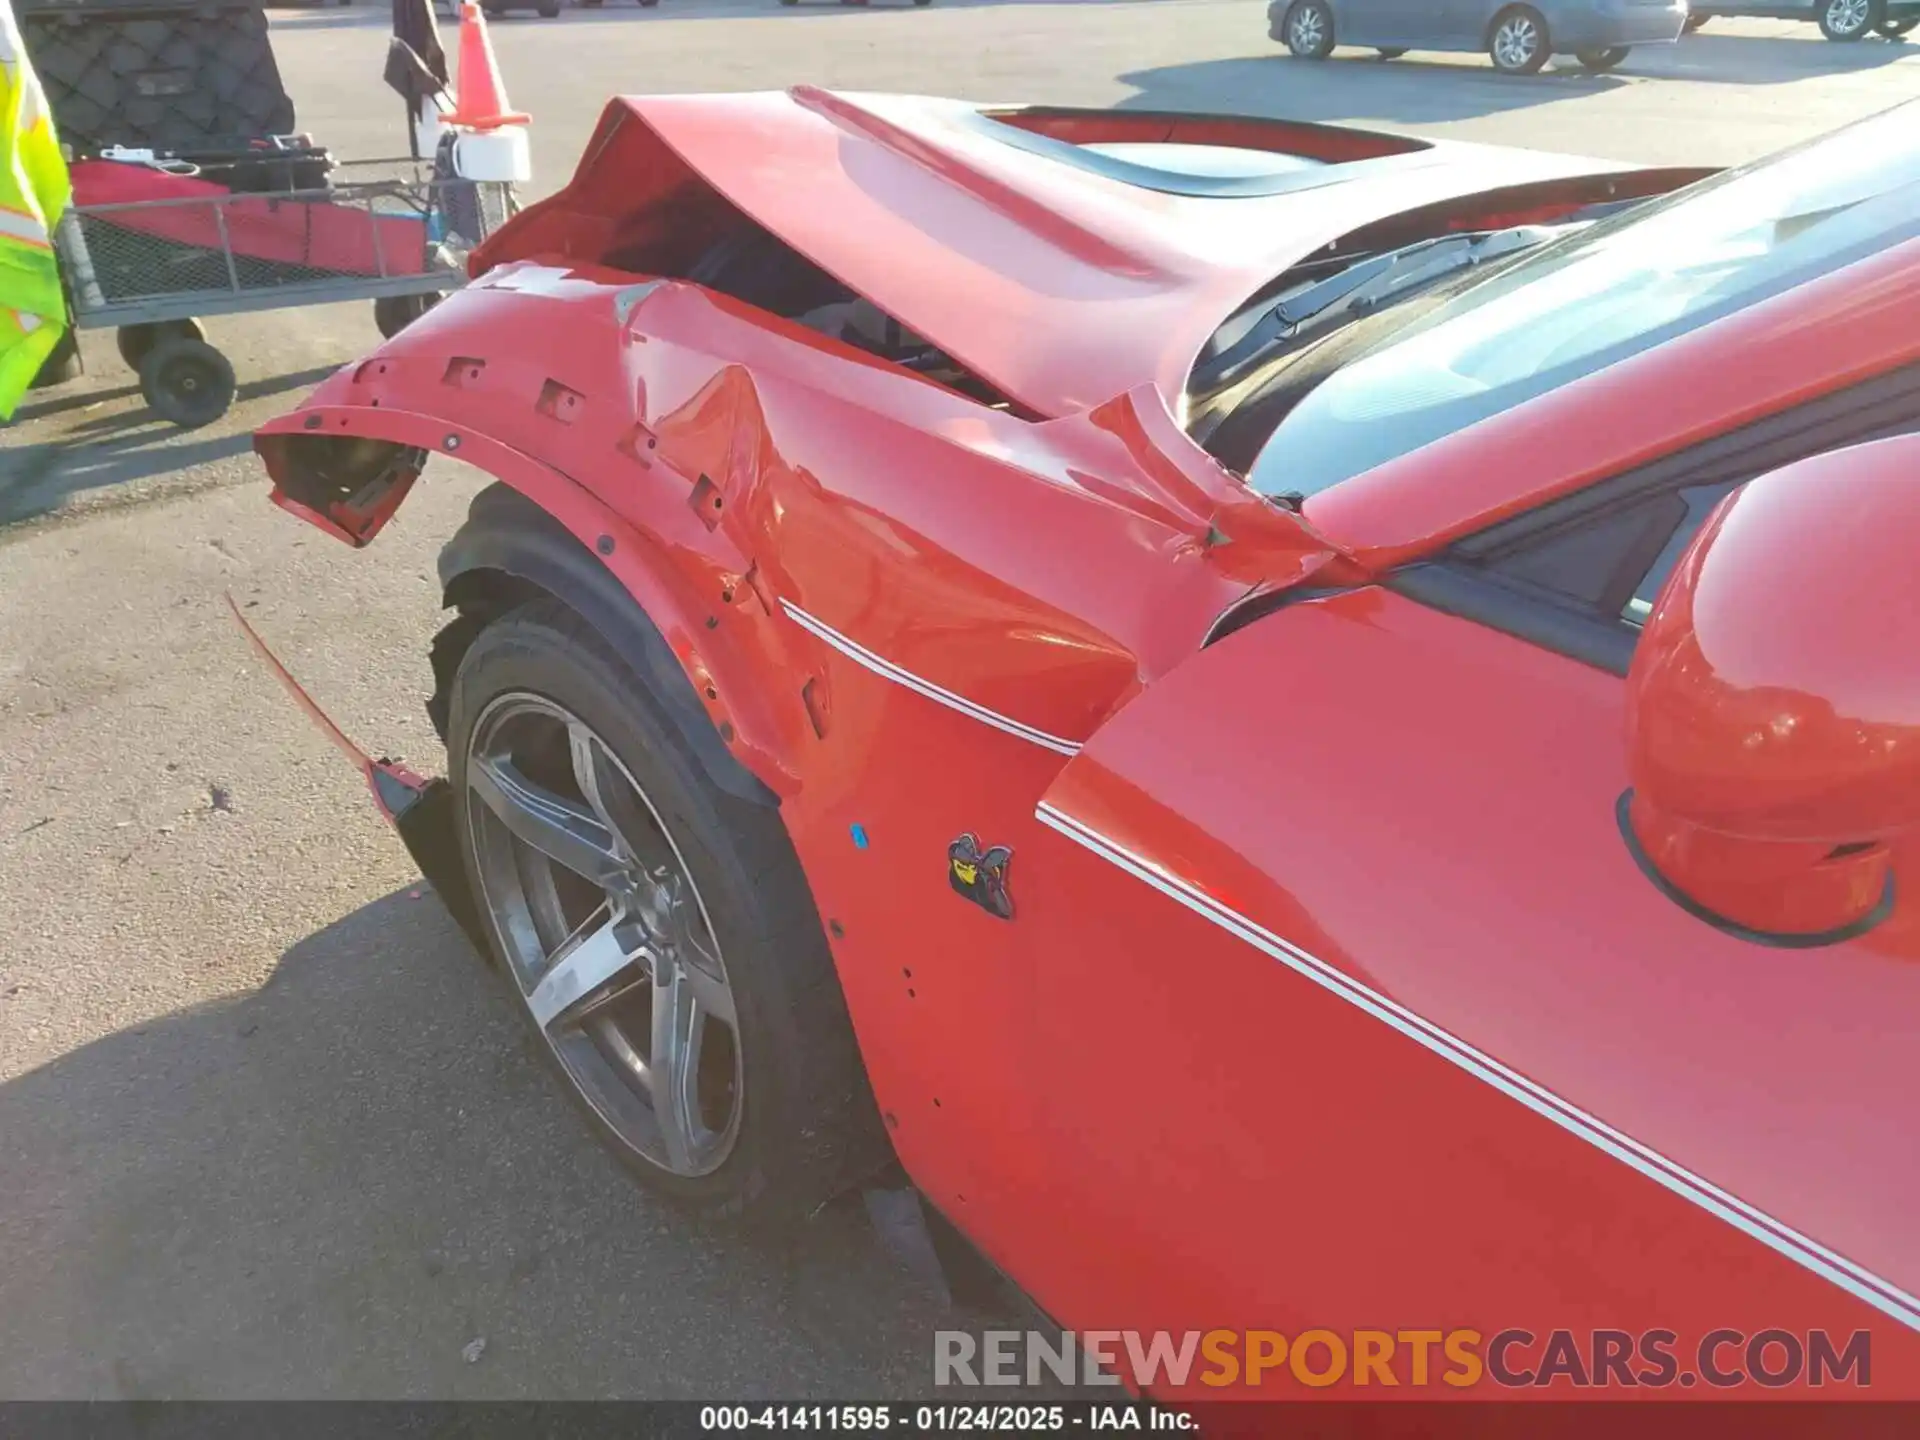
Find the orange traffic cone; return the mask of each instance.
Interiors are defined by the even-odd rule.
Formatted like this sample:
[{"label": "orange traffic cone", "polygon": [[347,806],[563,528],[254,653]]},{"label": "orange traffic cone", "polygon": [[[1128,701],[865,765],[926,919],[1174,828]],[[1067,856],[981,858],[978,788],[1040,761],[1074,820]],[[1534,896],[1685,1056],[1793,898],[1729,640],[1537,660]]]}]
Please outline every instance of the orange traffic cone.
[{"label": "orange traffic cone", "polygon": [[512,125],[530,124],[530,115],[507,110],[507,98],[480,6],[475,0],[464,0],[460,7],[456,104],[452,113],[441,117],[442,124],[482,131]]}]

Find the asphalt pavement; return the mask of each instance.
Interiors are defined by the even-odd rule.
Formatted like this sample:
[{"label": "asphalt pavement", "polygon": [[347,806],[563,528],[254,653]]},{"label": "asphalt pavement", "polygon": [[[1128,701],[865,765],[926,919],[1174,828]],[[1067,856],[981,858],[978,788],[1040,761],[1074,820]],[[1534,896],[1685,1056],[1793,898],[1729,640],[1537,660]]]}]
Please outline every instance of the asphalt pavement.
[{"label": "asphalt pavement", "polygon": [[[0,446],[0,1398],[852,1396],[923,1392],[942,1310],[870,1242],[856,1206],[831,1210],[782,1247],[696,1227],[647,1198],[597,1151],[520,1039],[518,1023],[340,762],[258,668],[224,611],[229,590],[349,731],[426,769],[440,763],[424,713],[425,643],[436,622],[433,553],[462,515],[475,477],[438,468],[370,551],[355,553],[270,508],[245,432],[377,339],[366,305],[211,323],[243,381],[243,399],[221,425],[184,435],[150,421],[109,341],[87,336],[87,379],[35,397]],[[561,184],[600,107],[612,93],[817,85],[957,94],[971,99],[1240,111],[1332,120],[1658,163],[1736,164],[1920,93],[1920,44],[1829,45],[1808,25],[1720,22],[1677,47],[1636,52],[1617,74],[1500,78],[1473,55],[1293,62],[1267,39],[1260,0],[1009,3],[939,0],[929,9],[616,0],[605,9],[499,22],[494,35],[513,103],[535,114],[536,195]],[[380,85],[386,6],[274,12],[275,47],[303,127],[346,156],[390,155],[403,143],[398,99]]]}]

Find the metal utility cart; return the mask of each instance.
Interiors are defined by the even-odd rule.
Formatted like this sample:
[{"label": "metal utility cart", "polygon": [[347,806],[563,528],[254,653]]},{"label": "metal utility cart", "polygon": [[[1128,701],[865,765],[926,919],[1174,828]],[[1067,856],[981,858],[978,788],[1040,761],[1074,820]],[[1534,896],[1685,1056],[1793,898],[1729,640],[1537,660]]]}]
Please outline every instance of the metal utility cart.
[{"label": "metal utility cart", "polygon": [[66,274],[76,329],[116,329],[120,354],[139,376],[142,394],[157,415],[189,429],[217,420],[231,404],[237,383],[231,363],[205,337],[199,318],[371,299],[380,331],[390,336],[464,281],[467,252],[506,219],[514,207],[511,185],[437,176],[428,161],[338,162],[327,188],[264,192],[232,192],[71,207],[55,235],[55,246]]},{"label": "metal utility cart", "polygon": [[460,178],[456,136],[425,123],[441,106],[449,75],[427,0],[393,0],[394,28],[384,81],[405,97],[410,149],[437,149],[425,159],[341,163],[297,126],[275,59],[267,18],[257,0],[14,0],[30,59],[47,92],[57,132],[69,153],[75,199],[54,235],[76,330],[116,329],[119,348],[156,413],[184,427],[204,425],[224,414],[236,391],[233,367],[206,339],[199,318],[370,299],[381,331],[390,336],[464,281],[467,254],[514,210],[513,187],[497,165],[486,180]]}]

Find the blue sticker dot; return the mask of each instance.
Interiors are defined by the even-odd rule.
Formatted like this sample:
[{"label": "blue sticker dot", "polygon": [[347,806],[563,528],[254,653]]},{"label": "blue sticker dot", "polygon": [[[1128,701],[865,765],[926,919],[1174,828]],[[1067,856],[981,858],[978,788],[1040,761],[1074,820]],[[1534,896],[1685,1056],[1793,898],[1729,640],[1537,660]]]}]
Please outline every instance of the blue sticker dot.
[{"label": "blue sticker dot", "polygon": [[849,829],[855,847],[863,850],[869,847],[869,839],[864,827],[858,824],[854,824]]}]

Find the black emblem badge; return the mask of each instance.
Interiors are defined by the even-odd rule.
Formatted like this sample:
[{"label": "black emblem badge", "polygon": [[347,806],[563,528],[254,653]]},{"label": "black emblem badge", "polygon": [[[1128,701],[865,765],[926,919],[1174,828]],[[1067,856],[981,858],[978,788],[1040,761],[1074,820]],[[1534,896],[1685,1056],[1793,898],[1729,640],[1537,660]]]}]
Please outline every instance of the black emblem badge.
[{"label": "black emblem badge", "polygon": [[967,833],[954,840],[949,847],[949,881],[954,890],[997,917],[1010,920],[1013,916],[1013,903],[1007,887],[1007,871],[1013,852],[1006,846],[996,846],[983,850],[977,836]]}]

